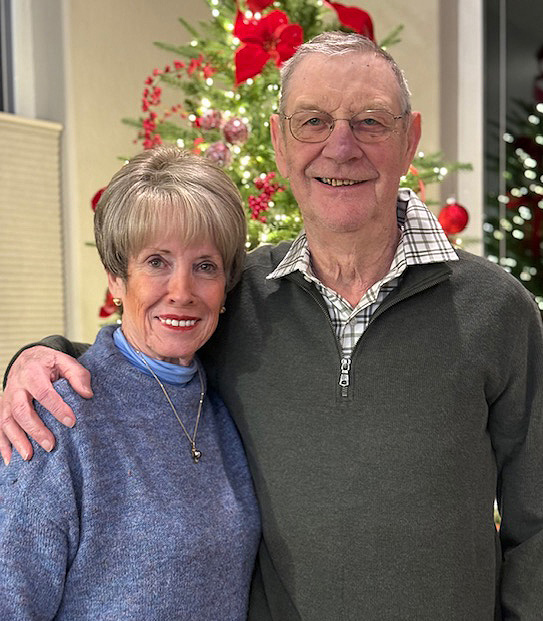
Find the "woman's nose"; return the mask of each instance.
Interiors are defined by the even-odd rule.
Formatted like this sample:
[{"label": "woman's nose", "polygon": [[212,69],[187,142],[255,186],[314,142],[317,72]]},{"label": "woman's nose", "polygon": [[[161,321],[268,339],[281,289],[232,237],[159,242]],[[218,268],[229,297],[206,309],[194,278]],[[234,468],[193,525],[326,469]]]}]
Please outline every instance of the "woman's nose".
[{"label": "woman's nose", "polygon": [[193,303],[195,298],[194,291],[192,274],[186,270],[175,270],[172,274],[169,283],[169,296],[172,301],[179,304],[184,305]]}]

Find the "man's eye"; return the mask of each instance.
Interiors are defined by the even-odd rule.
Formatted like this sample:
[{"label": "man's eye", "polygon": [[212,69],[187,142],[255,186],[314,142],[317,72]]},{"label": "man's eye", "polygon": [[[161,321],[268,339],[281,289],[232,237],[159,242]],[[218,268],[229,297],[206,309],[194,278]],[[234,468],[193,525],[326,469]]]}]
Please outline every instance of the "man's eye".
[{"label": "man's eye", "polygon": [[303,123],[306,125],[310,127],[320,127],[324,125],[325,125],[325,121],[321,118],[317,117],[312,117]]},{"label": "man's eye", "polygon": [[370,114],[372,115],[356,117],[352,120],[351,125],[355,131],[357,130],[362,131],[366,130],[377,131],[385,131],[391,129],[389,119],[386,117],[382,117],[377,114]]},{"label": "man's eye", "polygon": [[368,117],[357,120],[356,123],[359,127],[366,128],[379,128],[384,127],[383,123],[379,119],[372,117]]}]

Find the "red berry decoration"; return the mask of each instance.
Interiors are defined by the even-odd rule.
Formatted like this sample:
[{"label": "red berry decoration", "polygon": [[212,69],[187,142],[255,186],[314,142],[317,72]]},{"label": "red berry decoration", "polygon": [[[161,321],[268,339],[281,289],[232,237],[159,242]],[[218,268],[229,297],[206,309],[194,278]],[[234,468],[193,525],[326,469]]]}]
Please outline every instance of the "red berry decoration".
[{"label": "red berry decoration", "polygon": [[455,202],[450,202],[442,208],[438,216],[438,219],[444,231],[447,235],[454,235],[464,230],[467,225],[469,219],[469,215],[466,209],[461,205]]},{"label": "red berry decoration", "polygon": [[284,186],[272,181],[275,176],[275,172],[271,172],[261,176],[254,180],[255,187],[260,191],[260,195],[250,195],[248,198],[248,202],[251,213],[251,218],[263,222],[267,221],[266,215],[263,215],[268,209],[270,201],[275,193],[284,191]]}]

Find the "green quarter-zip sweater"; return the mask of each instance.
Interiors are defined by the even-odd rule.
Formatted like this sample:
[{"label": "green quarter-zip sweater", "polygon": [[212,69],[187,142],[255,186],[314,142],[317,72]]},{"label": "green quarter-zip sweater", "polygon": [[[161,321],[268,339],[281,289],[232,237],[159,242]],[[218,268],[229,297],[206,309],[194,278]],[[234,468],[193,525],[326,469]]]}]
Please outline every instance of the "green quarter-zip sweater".
[{"label": "green quarter-zip sweater", "polygon": [[[262,512],[263,532],[250,612],[250,620],[448,621],[539,620],[543,618],[543,341],[539,311],[523,287],[499,267],[461,251],[459,261],[409,267],[398,289],[382,303],[354,350],[347,375],[324,302],[314,286],[296,272],[277,281],[265,279],[285,255],[289,244],[257,249],[249,257],[242,281],[229,298],[227,312],[205,354],[206,367],[237,423],[245,444]],[[499,537],[492,516],[495,496],[499,499],[503,525]]]}]

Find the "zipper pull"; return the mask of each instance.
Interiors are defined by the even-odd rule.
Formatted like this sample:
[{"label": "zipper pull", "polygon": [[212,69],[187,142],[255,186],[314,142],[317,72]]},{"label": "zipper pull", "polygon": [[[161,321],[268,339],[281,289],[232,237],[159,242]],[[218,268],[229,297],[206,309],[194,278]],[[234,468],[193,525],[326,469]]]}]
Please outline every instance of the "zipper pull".
[{"label": "zipper pull", "polygon": [[347,397],[347,389],[350,383],[350,375],[351,359],[346,357],[341,359],[340,375],[339,380],[339,384],[342,388],[342,395]]}]

